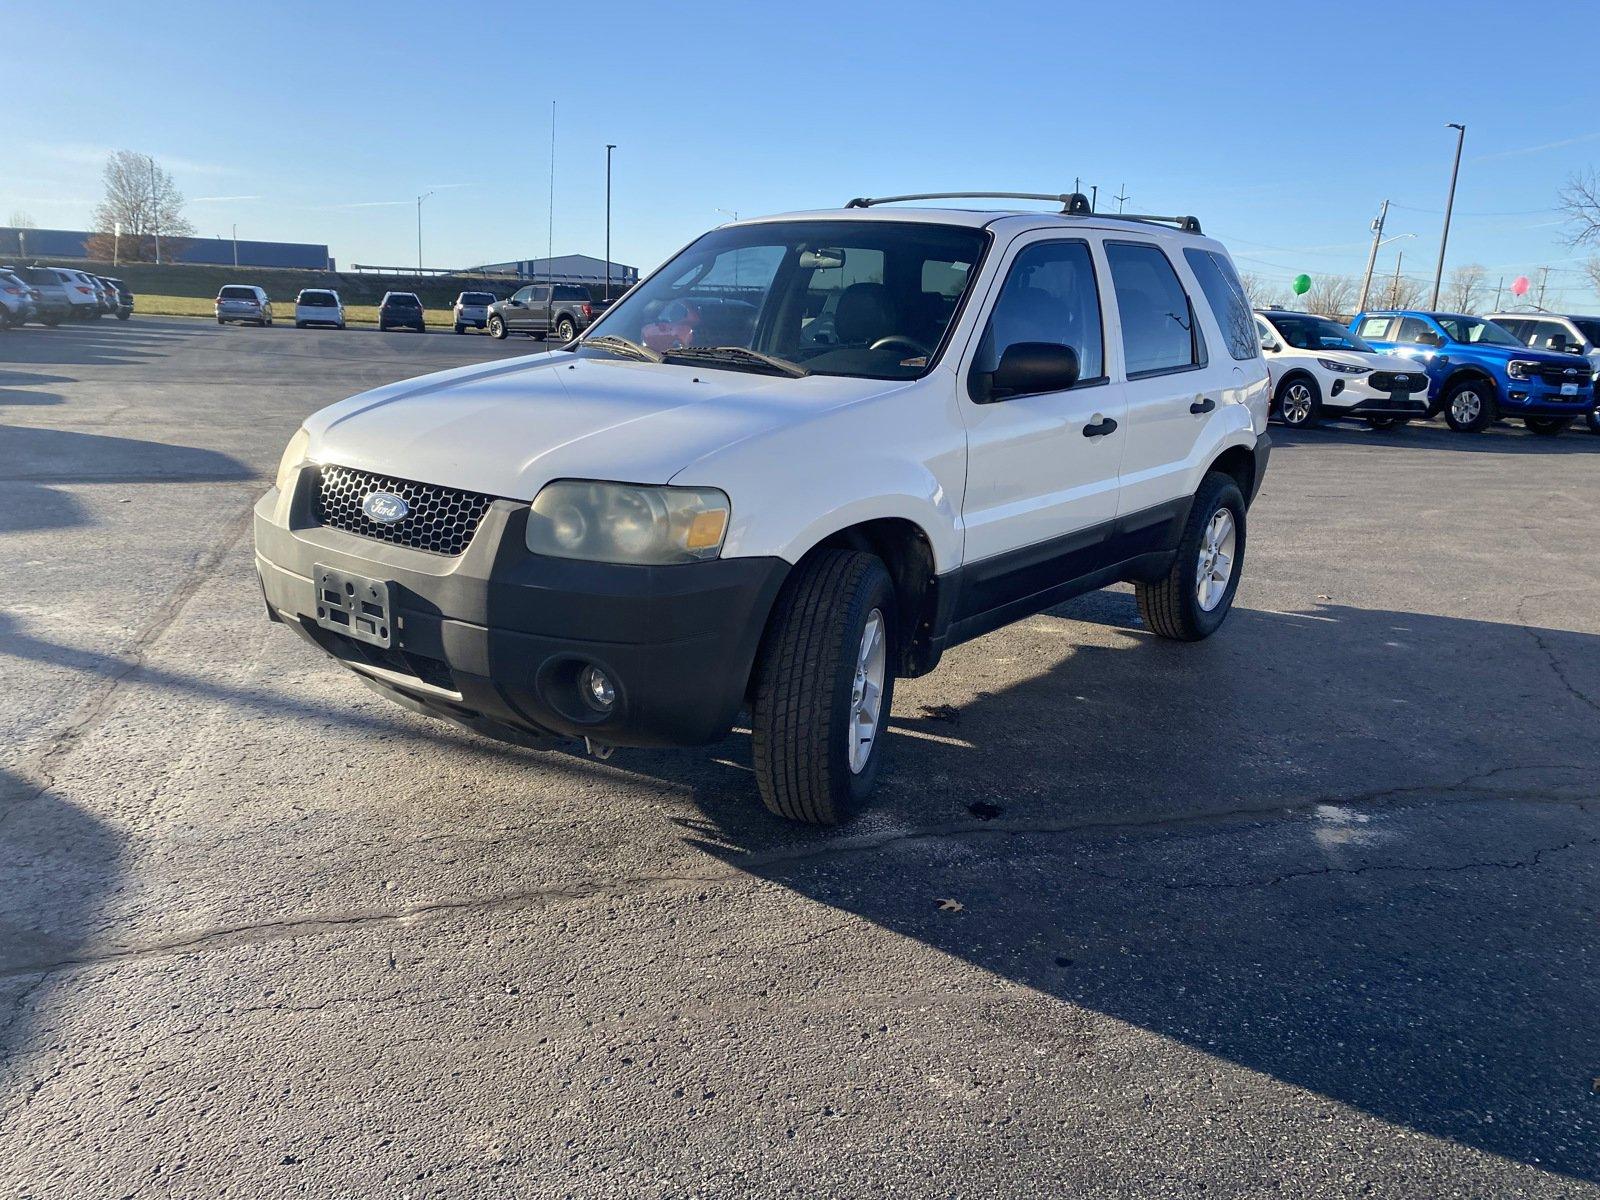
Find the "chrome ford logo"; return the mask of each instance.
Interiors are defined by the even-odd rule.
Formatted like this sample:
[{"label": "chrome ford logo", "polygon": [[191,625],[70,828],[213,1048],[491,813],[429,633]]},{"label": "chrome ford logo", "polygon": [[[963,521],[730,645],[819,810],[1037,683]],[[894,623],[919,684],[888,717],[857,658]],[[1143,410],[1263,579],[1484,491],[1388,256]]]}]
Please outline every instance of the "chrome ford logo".
[{"label": "chrome ford logo", "polygon": [[380,491],[367,494],[362,503],[362,511],[365,516],[374,522],[386,525],[396,523],[410,514],[410,507],[403,498],[393,493]]}]

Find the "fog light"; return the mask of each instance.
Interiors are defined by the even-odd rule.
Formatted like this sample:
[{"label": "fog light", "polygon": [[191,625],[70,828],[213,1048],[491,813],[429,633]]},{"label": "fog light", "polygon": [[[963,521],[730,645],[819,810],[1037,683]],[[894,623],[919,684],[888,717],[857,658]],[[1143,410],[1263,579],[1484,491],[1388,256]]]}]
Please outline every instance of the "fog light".
[{"label": "fog light", "polygon": [[598,667],[591,665],[584,667],[579,676],[578,683],[580,692],[588,705],[599,712],[609,712],[614,705],[616,697],[615,687],[607,675]]}]

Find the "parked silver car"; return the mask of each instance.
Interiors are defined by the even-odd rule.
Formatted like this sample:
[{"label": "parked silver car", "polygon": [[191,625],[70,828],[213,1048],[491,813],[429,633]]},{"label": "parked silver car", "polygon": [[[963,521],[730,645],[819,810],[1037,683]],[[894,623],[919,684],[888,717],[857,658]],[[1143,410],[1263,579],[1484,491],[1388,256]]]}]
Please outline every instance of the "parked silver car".
[{"label": "parked silver car", "polygon": [[0,268],[0,329],[19,326],[36,317],[37,309],[32,288],[18,276],[4,268]]},{"label": "parked silver car", "polygon": [[453,306],[454,333],[461,334],[469,326],[481,330],[486,327],[489,313],[489,306],[497,302],[498,297],[489,292],[475,291],[467,291],[459,294]]},{"label": "parked silver car", "polygon": [[98,319],[102,315],[101,302],[101,292],[90,275],[80,270],[64,268],[43,268],[53,272],[63,285],[74,318],[84,320]]},{"label": "parked silver car", "polygon": [[37,310],[36,319],[44,325],[53,327],[58,325],[71,314],[72,308],[64,285],[53,268],[16,266],[5,266],[1,268],[10,271],[30,287]]},{"label": "parked silver car", "polygon": [[249,322],[261,326],[271,326],[273,322],[271,303],[264,289],[254,285],[225,285],[220,290],[216,300],[216,319],[218,324]]}]

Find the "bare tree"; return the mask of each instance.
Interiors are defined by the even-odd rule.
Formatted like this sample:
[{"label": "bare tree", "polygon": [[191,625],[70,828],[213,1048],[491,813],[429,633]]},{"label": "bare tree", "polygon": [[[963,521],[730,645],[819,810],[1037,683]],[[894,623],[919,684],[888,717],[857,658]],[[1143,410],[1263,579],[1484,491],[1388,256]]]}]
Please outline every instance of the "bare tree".
[{"label": "bare tree", "polygon": [[1374,278],[1372,289],[1375,304],[1381,303],[1382,307],[1393,309],[1415,309],[1421,307],[1430,285],[1428,281],[1406,276],[1389,275]]},{"label": "bare tree", "polygon": [[1348,315],[1352,312],[1357,292],[1356,282],[1348,276],[1320,275],[1314,278],[1312,285],[1302,298],[1308,312],[1330,317]]},{"label": "bare tree", "polygon": [[105,195],[94,214],[95,232],[88,242],[88,254],[95,259],[111,259],[114,247],[124,261],[172,261],[193,235],[194,228],[183,215],[184,198],[171,177],[151,156],[131,151],[116,151],[108,158],[104,171]]},{"label": "bare tree", "polygon": [[1559,194],[1559,204],[1569,220],[1568,240],[1573,246],[1600,240],[1600,180],[1592,169],[1571,176]]},{"label": "bare tree", "polygon": [[1453,268],[1445,284],[1444,295],[1448,306],[1457,312],[1470,313],[1477,306],[1485,288],[1486,270],[1481,264],[1471,263]]},{"label": "bare tree", "polygon": [[1273,283],[1260,273],[1252,272],[1241,272],[1239,279],[1252,308],[1263,308],[1280,306],[1286,302],[1287,292],[1282,285]]},{"label": "bare tree", "polygon": [[1600,257],[1591,257],[1583,263],[1582,268],[1595,292],[1600,295]]},{"label": "bare tree", "polygon": [[9,218],[8,227],[19,229],[37,229],[36,223],[29,213],[19,210],[13,210]]}]

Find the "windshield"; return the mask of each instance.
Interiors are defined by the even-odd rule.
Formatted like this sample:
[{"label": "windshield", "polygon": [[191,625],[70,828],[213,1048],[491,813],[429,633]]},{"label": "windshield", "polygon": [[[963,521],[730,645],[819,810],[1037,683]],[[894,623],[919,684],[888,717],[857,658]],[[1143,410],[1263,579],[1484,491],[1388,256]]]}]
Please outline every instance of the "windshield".
[{"label": "windshield", "polygon": [[1574,318],[1573,323],[1588,342],[1594,345],[1600,345],[1600,319],[1590,318]]},{"label": "windshield", "polygon": [[1521,347],[1523,343],[1497,324],[1480,318],[1464,316],[1436,316],[1436,320],[1452,340],[1464,343],[1477,343],[1506,346]]},{"label": "windshield", "polygon": [[[924,223],[826,220],[777,222],[714,230],[697,241],[593,325],[589,339],[606,336],[624,338],[671,358],[679,348],[737,347],[795,363],[811,373],[887,379],[913,379],[928,371],[971,281],[988,238],[981,229]],[[760,369],[755,357],[727,355],[722,362],[737,369]],[[579,353],[609,353],[580,344]],[[715,365],[695,354],[696,365]]]},{"label": "windshield", "polygon": [[1330,320],[1310,315],[1288,314],[1274,314],[1270,319],[1285,342],[1293,348],[1307,350],[1345,350],[1365,352],[1374,352],[1370,345],[1354,333]]}]

